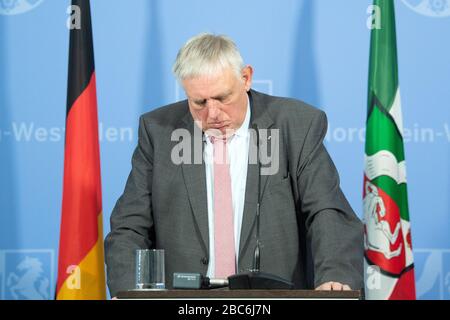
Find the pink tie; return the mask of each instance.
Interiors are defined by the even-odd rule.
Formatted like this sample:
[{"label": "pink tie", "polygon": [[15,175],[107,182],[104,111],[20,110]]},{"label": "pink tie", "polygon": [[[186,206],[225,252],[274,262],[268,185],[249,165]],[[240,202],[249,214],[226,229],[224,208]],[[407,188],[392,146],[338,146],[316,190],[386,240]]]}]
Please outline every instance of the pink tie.
[{"label": "pink tie", "polygon": [[227,140],[211,137],[211,141],[214,147],[214,222],[215,266],[215,278],[226,278],[230,275],[235,274],[235,258],[234,239],[233,216],[232,201],[231,182],[229,166],[227,158]]}]

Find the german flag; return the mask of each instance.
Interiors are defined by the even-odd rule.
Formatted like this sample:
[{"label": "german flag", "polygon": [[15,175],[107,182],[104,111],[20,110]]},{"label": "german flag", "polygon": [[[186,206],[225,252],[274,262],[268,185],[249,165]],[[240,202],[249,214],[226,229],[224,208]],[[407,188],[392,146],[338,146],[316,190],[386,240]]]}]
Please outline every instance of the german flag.
[{"label": "german flag", "polygon": [[79,14],[79,26],[70,30],[68,85],[66,124],[62,213],[60,235],[57,288],[56,293],[56,299],[106,299],[103,242],[101,181],[96,87],[90,6],[89,0],[72,0],[72,7],[74,14]]}]

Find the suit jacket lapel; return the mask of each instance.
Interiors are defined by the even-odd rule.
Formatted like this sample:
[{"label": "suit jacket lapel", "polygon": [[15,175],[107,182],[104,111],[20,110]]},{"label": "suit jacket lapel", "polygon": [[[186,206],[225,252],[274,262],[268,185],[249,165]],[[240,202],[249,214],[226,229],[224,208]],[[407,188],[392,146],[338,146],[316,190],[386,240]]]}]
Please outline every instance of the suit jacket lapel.
[{"label": "suit jacket lapel", "polygon": [[[207,203],[207,191],[205,166],[203,156],[203,143],[201,129],[195,128],[195,124],[190,113],[188,112],[182,121],[182,125],[181,126],[189,131],[191,139],[191,163],[182,163],[182,170],[184,181],[187,191],[196,226],[201,238],[202,246],[206,252],[204,253],[208,256],[209,252],[208,214]],[[201,152],[195,160],[194,153],[197,151]],[[200,144],[200,148],[195,149],[194,143]],[[196,139],[202,139],[199,141],[193,141]],[[195,129],[196,134],[193,133]]]},{"label": "suit jacket lapel", "polygon": [[[251,237],[252,231],[255,226],[256,209],[258,200],[258,180],[259,174],[258,165],[249,163],[247,172],[247,176],[244,209],[241,230],[239,256],[239,261],[242,261],[241,257],[245,254],[251,242]],[[255,123],[259,130],[264,129],[268,129],[273,125],[273,121],[267,113],[265,104],[261,99],[258,93],[251,90],[249,94],[251,110],[251,114],[250,129]],[[268,177],[266,174],[261,177],[261,197],[263,196]],[[256,136],[252,134],[250,136],[250,146],[256,145]],[[268,147],[268,152],[271,152],[269,142]]]}]

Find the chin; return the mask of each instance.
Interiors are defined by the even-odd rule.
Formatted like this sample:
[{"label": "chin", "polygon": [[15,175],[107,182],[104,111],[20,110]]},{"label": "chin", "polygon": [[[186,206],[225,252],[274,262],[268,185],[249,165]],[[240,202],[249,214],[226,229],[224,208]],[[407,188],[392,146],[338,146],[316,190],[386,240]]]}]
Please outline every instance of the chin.
[{"label": "chin", "polygon": [[218,137],[221,136],[230,136],[236,131],[228,126],[224,126],[226,127],[218,128],[209,128],[204,132],[207,132],[209,135]]}]

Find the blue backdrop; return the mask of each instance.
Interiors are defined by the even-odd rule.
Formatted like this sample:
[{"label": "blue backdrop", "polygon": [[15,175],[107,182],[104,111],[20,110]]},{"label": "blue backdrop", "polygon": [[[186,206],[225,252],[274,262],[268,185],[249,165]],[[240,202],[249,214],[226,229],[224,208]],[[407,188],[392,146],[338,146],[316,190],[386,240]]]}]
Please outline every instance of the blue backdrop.
[{"label": "blue backdrop", "polygon": [[[255,68],[255,89],[277,95],[300,98],[326,111],[330,120],[326,144],[340,172],[342,187],[354,209],[362,217],[362,182],[370,31],[366,25],[370,0],[251,0],[245,1],[171,0],[93,1],[92,8],[100,130],[105,236],[109,229],[109,215],[122,191],[130,168],[130,158],[136,142],[138,115],[185,96],[171,73],[171,67],[180,46],[191,36],[204,31],[226,34],[234,38],[247,62]],[[0,298],[52,298],[55,288],[61,204],[68,52],[67,10],[70,0],[0,0]],[[416,267],[417,293],[420,298],[445,299],[450,298],[450,257],[449,162],[450,128],[449,120],[450,82],[450,0],[396,0],[399,73],[403,108],[411,224]],[[31,280],[24,280],[27,264],[32,266],[35,273]],[[25,288],[20,295],[11,288],[21,282]]]}]

